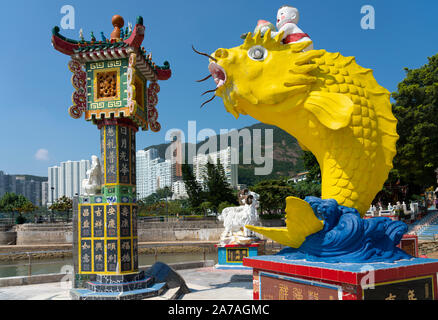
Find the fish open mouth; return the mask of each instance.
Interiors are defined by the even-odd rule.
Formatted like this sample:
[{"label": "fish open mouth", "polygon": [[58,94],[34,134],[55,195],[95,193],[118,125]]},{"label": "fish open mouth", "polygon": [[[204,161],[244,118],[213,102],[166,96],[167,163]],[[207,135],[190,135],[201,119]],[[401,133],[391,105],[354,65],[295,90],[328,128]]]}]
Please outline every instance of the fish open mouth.
[{"label": "fish open mouth", "polygon": [[211,62],[208,67],[209,70],[214,80],[217,85],[217,89],[224,85],[227,79],[227,76],[225,71],[219,64],[212,62]]}]

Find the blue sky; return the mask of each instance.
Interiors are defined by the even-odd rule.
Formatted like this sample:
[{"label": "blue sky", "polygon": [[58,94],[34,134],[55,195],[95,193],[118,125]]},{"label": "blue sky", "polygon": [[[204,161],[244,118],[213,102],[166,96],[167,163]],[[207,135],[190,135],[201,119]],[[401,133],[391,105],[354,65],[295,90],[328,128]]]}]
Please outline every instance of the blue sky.
[{"label": "blue sky", "polygon": [[[83,119],[73,120],[68,114],[73,88],[70,82],[71,74],[67,67],[69,58],[53,49],[50,42],[52,28],[60,23],[63,16],[60,12],[62,5],[72,5],[75,10],[75,30],[61,30],[61,34],[78,40],[79,29],[83,28],[85,38],[89,39],[92,30],[98,39],[102,30],[108,37],[112,30],[111,17],[118,13],[134,24],[138,15],[143,16],[146,29],[144,48],[153,54],[153,60],[160,65],[166,60],[170,61],[173,77],[160,83],[158,110],[162,129],[158,134],[149,131],[137,133],[137,149],[163,142],[167,129],[178,128],[187,132],[187,121],[196,120],[197,130],[210,128],[214,130],[240,128],[257,122],[246,115],[237,120],[225,111],[221,99],[217,98],[201,110],[199,106],[206,98],[199,95],[215,86],[212,80],[201,83],[194,82],[208,74],[208,59],[192,53],[191,45],[202,51],[211,52],[220,47],[233,47],[241,44],[240,34],[253,30],[258,19],[275,21],[277,9],[284,4],[296,6],[300,11],[301,18],[299,26],[312,37],[316,49],[339,52],[346,56],[355,56],[360,65],[373,69],[378,82],[392,92],[404,77],[403,67],[416,68],[427,63],[427,57],[437,54],[438,2],[427,0],[412,1],[398,0],[337,0],[333,1],[313,0],[228,0],[216,1],[196,0],[126,1],[38,0],[26,1],[1,1],[2,18],[0,24],[3,36],[0,53],[1,68],[0,89],[2,99],[0,103],[0,169],[11,174],[31,174],[47,176],[47,167],[68,160],[89,159],[93,153],[99,156],[99,138],[98,129]],[[363,5],[374,5],[376,17],[375,30],[363,30],[360,25],[363,14],[359,11]]]}]

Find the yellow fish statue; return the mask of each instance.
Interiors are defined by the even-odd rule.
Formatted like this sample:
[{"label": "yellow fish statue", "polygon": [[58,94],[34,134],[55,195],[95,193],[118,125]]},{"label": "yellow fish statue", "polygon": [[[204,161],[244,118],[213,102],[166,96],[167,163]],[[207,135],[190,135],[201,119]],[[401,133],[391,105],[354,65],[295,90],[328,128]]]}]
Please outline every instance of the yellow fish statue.
[{"label": "yellow fish statue", "polygon": [[[392,166],[392,160],[396,153],[396,143],[398,136],[396,131],[397,121],[392,114],[389,91],[379,85],[374,78],[371,69],[365,69],[358,65],[353,57],[345,57],[338,53],[331,53],[324,50],[303,51],[312,41],[287,44],[281,43],[282,33],[272,37],[269,29],[264,35],[248,33],[242,45],[229,49],[219,48],[210,57],[209,70],[217,85],[215,95],[223,99],[226,110],[238,118],[239,114],[251,116],[261,122],[277,126],[295,137],[303,149],[313,153],[320,165],[322,177],[322,199],[335,199],[339,205],[354,208],[363,216],[377,193],[382,187]],[[245,227],[292,248],[299,248],[308,236],[323,229],[324,222],[316,217],[311,207],[306,201],[289,196],[286,200],[286,228],[270,228],[251,226]]]}]

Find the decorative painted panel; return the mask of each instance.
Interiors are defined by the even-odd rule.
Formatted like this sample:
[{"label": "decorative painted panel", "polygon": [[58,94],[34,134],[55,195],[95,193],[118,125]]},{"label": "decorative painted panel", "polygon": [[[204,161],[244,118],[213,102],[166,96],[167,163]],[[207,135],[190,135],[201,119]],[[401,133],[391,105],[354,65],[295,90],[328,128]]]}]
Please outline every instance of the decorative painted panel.
[{"label": "decorative painted panel", "polygon": [[117,245],[118,241],[116,240],[108,240],[106,241],[107,245],[107,271],[112,272],[110,271],[115,272],[117,271],[118,261],[118,249]]},{"label": "decorative painted panel", "polygon": [[130,184],[130,147],[129,143],[130,141],[131,129],[127,127],[121,126],[118,129],[118,139],[119,145],[118,151],[119,161],[118,165],[119,169],[119,182],[122,184]]},{"label": "decorative painted panel", "polygon": [[131,170],[131,183],[132,185],[136,185],[136,135],[134,131],[132,130],[130,137],[130,142],[131,146],[130,150],[131,154],[130,159],[131,157],[131,166],[130,164]]},{"label": "decorative painted panel", "polygon": [[81,237],[90,237],[91,235],[91,207],[89,206],[81,206],[80,211],[81,216],[80,219],[80,231]]},{"label": "decorative painted panel", "polygon": [[80,259],[81,261],[80,268],[82,272],[91,272],[92,270],[92,251],[91,240],[83,240],[79,243],[81,243],[81,249]]},{"label": "decorative painted panel", "polygon": [[107,224],[106,225],[107,233],[107,237],[117,237],[117,220],[118,213],[117,215],[118,206],[116,205],[109,205],[105,208],[107,209],[106,216],[106,220]]},{"label": "decorative painted panel", "polygon": [[132,269],[132,250],[131,239],[122,239],[121,241],[120,239],[121,247],[121,271],[128,271]]},{"label": "decorative painted panel", "polygon": [[105,130],[105,184],[113,184],[117,183],[117,142],[117,126],[113,125],[109,125],[102,128],[102,130]]},{"label": "decorative painted panel", "polygon": [[105,262],[104,258],[105,256],[104,251],[104,247],[105,245],[104,240],[95,240],[93,241],[94,245],[94,272],[104,272],[105,270]]},{"label": "decorative painted panel", "polygon": [[126,71],[128,64],[128,58],[121,59],[93,62],[86,63],[87,81],[87,95],[88,97],[87,110],[92,111],[105,111],[105,109],[110,109],[126,107]]},{"label": "decorative painted panel", "polygon": [[104,223],[105,225],[104,216],[104,206],[94,206],[93,209],[93,227],[94,225],[93,232],[93,236],[96,237],[104,237]]},{"label": "decorative painted panel", "polygon": [[128,205],[121,205],[120,208],[120,236],[123,237],[127,237],[131,236],[131,207]]},{"label": "decorative painted panel", "polygon": [[395,281],[375,284],[374,288],[364,289],[363,292],[363,299],[366,300],[434,300],[434,287],[433,275],[428,276]]},{"label": "decorative painted panel", "polygon": [[309,281],[273,274],[261,272],[259,277],[260,285],[259,291],[261,300],[339,300],[342,289],[338,287],[313,281]]}]

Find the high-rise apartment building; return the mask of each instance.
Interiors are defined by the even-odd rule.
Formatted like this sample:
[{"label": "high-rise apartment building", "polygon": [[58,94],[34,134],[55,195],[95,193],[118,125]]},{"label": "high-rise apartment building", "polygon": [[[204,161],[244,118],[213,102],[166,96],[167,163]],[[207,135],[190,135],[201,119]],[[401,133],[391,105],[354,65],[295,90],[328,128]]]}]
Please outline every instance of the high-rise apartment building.
[{"label": "high-rise apartment building", "polygon": [[48,202],[48,193],[49,195],[48,188],[48,181],[45,181],[41,183],[41,205],[42,207],[46,207]]},{"label": "high-rise apartment building", "polygon": [[48,198],[47,205],[50,206],[55,201],[63,196],[66,196],[72,198],[76,195],[83,194],[82,185],[82,180],[87,178],[86,173],[88,169],[90,169],[90,160],[70,161],[61,162],[59,166],[48,167]]},{"label": "high-rise apartment building", "polygon": [[181,180],[176,180],[172,185],[172,198],[173,200],[180,199],[184,199],[188,198],[188,195],[186,190],[185,183]]},{"label": "high-rise apartment building", "polygon": [[228,147],[224,149],[216,152],[212,152],[207,154],[200,154],[196,155],[193,159],[193,171],[196,179],[200,184],[204,184],[207,173],[207,169],[206,165],[210,158],[212,163],[217,164],[219,160],[222,165],[228,182],[233,188],[237,188],[238,182],[238,167],[237,154],[235,149],[231,147]]},{"label": "high-rise apartment building", "polygon": [[136,156],[137,188],[138,198],[142,199],[154,193],[159,189],[161,189],[167,186],[171,188],[173,180],[172,169],[172,164],[171,160],[165,160],[159,157],[158,150],[153,148],[146,151],[142,150],[137,151]]},{"label": "high-rise apartment building", "polygon": [[2,171],[0,171],[0,197],[2,197],[6,192],[10,192],[22,195],[31,201],[34,205],[38,206],[42,205],[42,194],[41,182],[46,178],[42,178],[24,175],[12,175],[6,174]]}]

